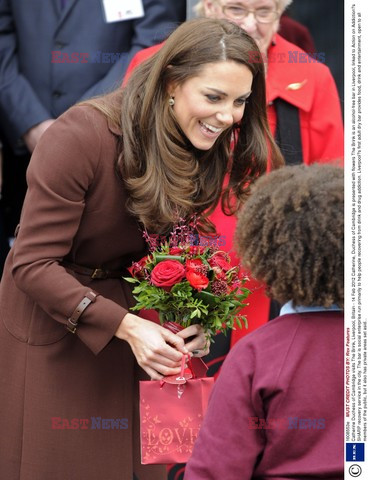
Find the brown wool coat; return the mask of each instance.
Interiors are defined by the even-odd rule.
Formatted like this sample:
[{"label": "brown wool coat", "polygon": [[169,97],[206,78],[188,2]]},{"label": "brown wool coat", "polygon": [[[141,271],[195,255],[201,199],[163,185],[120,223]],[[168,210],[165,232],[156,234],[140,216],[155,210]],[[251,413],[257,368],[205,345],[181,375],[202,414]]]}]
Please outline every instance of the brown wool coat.
[{"label": "brown wool coat", "polygon": [[[125,192],[114,168],[119,146],[118,132],[109,127],[103,115],[90,107],[74,107],[61,116],[45,134],[34,152],[28,172],[28,189],[17,240],[8,257],[0,289],[0,479],[12,480],[130,480],[134,478],[153,480],[165,478],[165,466],[141,466],[139,456],[137,379],[147,377],[137,364],[128,343],[113,337],[132,300],[130,286],[122,279],[95,279],[75,273],[58,265],[62,259],[84,266],[119,270],[132,259],[139,259],[146,251],[138,223],[124,211]],[[95,302],[88,307],[80,318],[76,334],[69,333],[64,325],[90,288],[99,294]],[[107,421],[98,428],[98,418],[105,419],[123,419],[117,425],[129,428],[105,428]],[[67,418],[70,426],[81,427],[58,429],[53,427],[62,424]]]}]

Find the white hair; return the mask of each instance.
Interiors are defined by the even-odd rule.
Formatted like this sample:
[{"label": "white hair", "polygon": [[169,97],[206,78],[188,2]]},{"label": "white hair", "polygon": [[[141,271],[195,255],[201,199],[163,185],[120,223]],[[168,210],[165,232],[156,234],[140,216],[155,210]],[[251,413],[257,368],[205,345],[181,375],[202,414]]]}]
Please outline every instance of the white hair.
[{"label": "white hair", "polygon": [[[193,10],[196,15],[197,16],[201,17],[205,16],[205,14],[203,0],[199,0],[193,8]],[[279,12],[281,13],[291,4],[293,0],[276,0],[276,1],[278,5]]]}]

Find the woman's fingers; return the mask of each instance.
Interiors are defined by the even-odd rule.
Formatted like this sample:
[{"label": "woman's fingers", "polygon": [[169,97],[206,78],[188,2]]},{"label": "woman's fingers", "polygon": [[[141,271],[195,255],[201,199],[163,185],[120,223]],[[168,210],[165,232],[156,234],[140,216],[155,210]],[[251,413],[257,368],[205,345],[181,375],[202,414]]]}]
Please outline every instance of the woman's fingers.
[{"label": "woman's fingers", "polygon": [[[201,357],[209,354],[209,341],[204,333],[203,328],[199,325],[193,325],[184,329],[176,334],[150,321],[129,313],[124,318],[116,334],[117,337],[127,341],[130,345],[139,365],[145,370],[152,379],[159,380],[165,376],[178,374],[180,370],[180,363],[182,358],[182,354],[186,354],[194,352],[194,356]],[[185,345],[185,339],[191,339]]]},{"label": "woman's fingers", "polygon": [[177,333],[177,335],[185,339],[188,338],[192,336],[196,336],[203,332],[203,328],[199,325],[197,324],[195,324],[185,328],[184,329]]},{"label": "woman's fingers", "polygon": [[159,374],[164,375],[162,376],[178,375],[180,374],[181,368],[180,366],[175,368],[171,368],[157,362],[150,362],[148,366],[148,368],[152,369]]},{"label": "woman's fingers", "polygon": [[164,328],[150,321],[129,313],[127,313],[116,333],[117,337],[127,341],[129,343],[139,365],[146,371],[151,378],[158,380],[164,375],[174,375],[180,371],[180,364],[182,357],[182,353],[188,354],[189,353],[184,343],[184,339]]},{"label": "woman's fingers", "polygon": [[174,334],[168,330],[160,326],[161,330],[161,334],[164,339],[166,343],[162,353],[169,358],[174,361],[179,361],[182,357],[182,353],[188,355],[189,351],[184,341],[184,337],[179,336],[178,334]]},{"label": "woman's fingers", "polygon": [[163,356],[157,353],[152,356],[151,355],[150,362],[156,362],[154,363],[159,364],[163,365],[168,368],[175,369],[180,368],[181,364],[181,360],[177,362],[170,360]]},{"label": "woman's fingers", "polygon": [[[153,375],[153,379],[160,379],[164,376],[173,375],[178,375],[181,370],[181,361],[177,362],[170,361],[161,355],[152,353],[148,359],[146,358],[140,359],[139,364],[149,375]],[[187,366],[185,364],[185,369]]]},{"label": "woman's fingers", "polygon": [[209,341],[207,337],[204,332],[203,328],[199,325],[192,325],[177,333],[177,335],[183,338],[189,338],[193,336],[195,337],[185,345],[188,350],[196,356],[206,356],[209,352]]},{"label": "woman's fingers", "polygon": [[202,357],[208,355],[210,352],[210,348],[208,347],[204,348],[206,349],[198,350],[193,350],[192,352],[192,356],[195,357]]}]

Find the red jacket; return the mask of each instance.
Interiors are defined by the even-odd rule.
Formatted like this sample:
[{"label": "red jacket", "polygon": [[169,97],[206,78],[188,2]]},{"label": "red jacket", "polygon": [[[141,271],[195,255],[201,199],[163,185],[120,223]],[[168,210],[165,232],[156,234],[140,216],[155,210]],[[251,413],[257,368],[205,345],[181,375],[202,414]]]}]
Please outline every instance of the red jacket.
[{"label": "red jacket", "polygon": [[[314,63],[312,58],[300,48],[284,39],[280,35],[276,35],[268,53],[269,61],[266,81],[267,93],[268,117],[270,127],[274,135],[276,128],[276,114],[273,102],[276,98],[281,98],[299,109],[303,160],[305,164],[335,161],[342,165],[344,153],[343,124],[339,98],[334,80],[327,66],[318,62]],[[237,330],[232,331],[232,344],[247,333],[257,328],[268,320],[270,302],[264,293],[264,288],[258,283],[251,280],[247,287],[253,289],[253,294],[250,298],[248,307],[243,310],[243,314],[247,315],[249,322],[249,329]],[[233,236],[236,225],[236,216],[225,216],[219,205],[211,217],[219,234],[226,239],[225,249],[230,252],[233,262],[240,263],[233,252]],[[133,58],[126,73],[123,83],[125,85],[133,69],[160,49],[163,44],[159,44],[140,51]]]},{"label": "red jacket", "polygon": [[313,59],[301,49],[293,44],[288,42],[280,36],[276,35],[275,44],[270,47],[268,52],[269,62],[266,82],[267,92],[268,116],[271,130],[275,134],[276,124],[276,114],[272,102],[278,97],[299,108],[303,157],[304,164],[310,164],[316,162],[326,162],[337,160],[342,164],[344,152],[343,124],[339,98],[335,82],[327,66],[321,63],[313,63]]}]

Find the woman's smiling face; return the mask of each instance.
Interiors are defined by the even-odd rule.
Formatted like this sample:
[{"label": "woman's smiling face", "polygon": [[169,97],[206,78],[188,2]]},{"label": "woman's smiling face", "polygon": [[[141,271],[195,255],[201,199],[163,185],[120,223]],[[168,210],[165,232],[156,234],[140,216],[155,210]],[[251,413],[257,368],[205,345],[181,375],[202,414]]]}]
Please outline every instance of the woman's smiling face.
[{"label": "woman's smiling face", "polygon": [[182,131],[195,148],[202,150],[209,150],[213,145],[222,132],[241,120],[244,112],[246,100],[251,93],[251,87],[253,78],[252,73],[247,66],[233,61],[223,61],[205,64],[198,75],[192,77],[178,85],[171,85],[168,90],[169,95],[174,98],[174,106],[170,107],[174,110],[174,115]]}]

